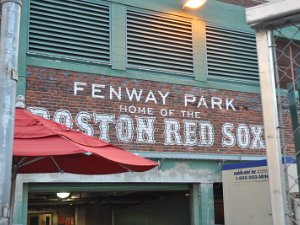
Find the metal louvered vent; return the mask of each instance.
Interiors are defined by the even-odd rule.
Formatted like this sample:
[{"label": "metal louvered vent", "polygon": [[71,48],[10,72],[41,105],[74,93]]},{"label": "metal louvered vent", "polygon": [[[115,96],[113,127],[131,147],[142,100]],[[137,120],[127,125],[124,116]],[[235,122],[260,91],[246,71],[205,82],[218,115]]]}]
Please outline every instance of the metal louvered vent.
[{"label": "metal louvered vent", "polygon": [[158,71],[193,76],[193,56],[192,33],[192,25],[190,21],[181,18],[170,16],[166,14],[161,14],[131,10],[127,10],[127,61],[128,67],[142,69]]},{"label": "metal louvered vent", "polygon": [[259,79],[258,64],[257,60],[256,43],[255,34],[226,29],[209,25],[207,25],[206,28],[207,61],[208,63],[208,80],[217,80],[238,81],[242,83],[249,84],[258,84]]},{"label": "metal louvered vent", "polygon": [[110,30],[109,7],[108,5],[102,4],[89,0],[63,0],[30,0],[30,17],[29,40],[29,53],[43,56],[99,63],[110,63]]}]

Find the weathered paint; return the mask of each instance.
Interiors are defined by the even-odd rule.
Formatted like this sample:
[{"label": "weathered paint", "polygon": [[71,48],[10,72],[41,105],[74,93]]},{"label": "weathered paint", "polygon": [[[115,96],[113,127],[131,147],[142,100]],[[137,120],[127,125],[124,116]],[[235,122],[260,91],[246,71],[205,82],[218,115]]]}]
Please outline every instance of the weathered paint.
[{"label": "weathered paint", "polygon": [[112,25],[111,34],[111,55],[112,69],[119,70],[126,70],[126,8],[123,6],[119,4],[112,3],[111,8],[111,21]]},{"label": "weathered paint", "polygon": [[201,198],[200,196],[201,206],[201,225],[211,225],[215,224],[214,221],[214,202],[213,187],[213,183],[204,183],[204,182],[200,184],[200,190]]},{"label": "weathered paint", "polygon": [[191,225],[197,225],[201,224],[201,206],[200,197],[201,193],[199,193],[200,187],[199,189],[200,185],[196,183],[194,184],[193,185],[192,183],[190,192],[191,194]]}]

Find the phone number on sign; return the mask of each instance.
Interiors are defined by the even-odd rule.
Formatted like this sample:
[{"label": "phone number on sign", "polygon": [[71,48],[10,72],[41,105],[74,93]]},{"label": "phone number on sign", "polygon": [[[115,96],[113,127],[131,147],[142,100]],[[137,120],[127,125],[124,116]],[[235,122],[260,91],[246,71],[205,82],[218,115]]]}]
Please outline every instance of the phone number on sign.
[{"label": "phone number on sign", "polygon": [[245,175],[235,176],[235,180],[238,181],[251,181],[266,180],[268,179],[268,174],[261,174],[259,175]]}]

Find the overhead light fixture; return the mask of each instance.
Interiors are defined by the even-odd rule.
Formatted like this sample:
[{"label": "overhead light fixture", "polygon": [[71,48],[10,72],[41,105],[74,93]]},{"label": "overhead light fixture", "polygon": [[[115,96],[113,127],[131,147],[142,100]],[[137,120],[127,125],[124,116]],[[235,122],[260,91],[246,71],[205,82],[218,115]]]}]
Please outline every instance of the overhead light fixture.
[{"label": "overhead light fixture", "polygon": [[206,3],[207,0],[186,0],[183,6],[185,8],[191,8],[195,9],[200,7],[201,6]]},{"label": "overhead light fixture", "polygon": [[61,192],[57,193],[57,196],[60,198],[66,198],[70,196],[70,193],[66,192]]}]

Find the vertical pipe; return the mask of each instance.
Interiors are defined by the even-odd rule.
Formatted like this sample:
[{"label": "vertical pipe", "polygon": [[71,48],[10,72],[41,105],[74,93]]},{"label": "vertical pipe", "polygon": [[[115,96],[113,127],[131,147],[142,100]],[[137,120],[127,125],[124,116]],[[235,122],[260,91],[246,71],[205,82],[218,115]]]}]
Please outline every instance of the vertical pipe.
[{"label": "vertical pipe", "polygon": [[1,0],[2,10],[1,30],[0,49],[0,117],[0,186],[0,225],[8,225],[10,222],[10,202],[11,186],[12,164],[12,154],[14,122],[15,102],[17,79],[18,55],[19,41],[20,19],[22,0]]},{"label": "vertical pipe", "polygon": [[273,225],[282,225],[286,224],[285,217],[285,203],[284,196],[282,162],[280,139],[279,123],[276,94],[275,76],[272,40],[272,32],[269,30],[258,30],[256,33],[259,69],[263,115],[265,131],[266,149],[269,177],[269,183],[271,202]]}]

